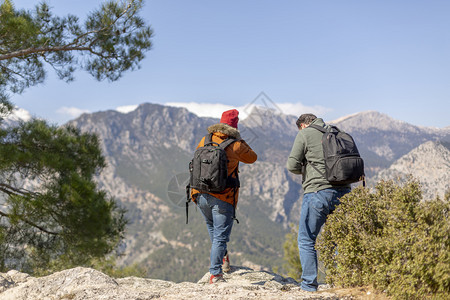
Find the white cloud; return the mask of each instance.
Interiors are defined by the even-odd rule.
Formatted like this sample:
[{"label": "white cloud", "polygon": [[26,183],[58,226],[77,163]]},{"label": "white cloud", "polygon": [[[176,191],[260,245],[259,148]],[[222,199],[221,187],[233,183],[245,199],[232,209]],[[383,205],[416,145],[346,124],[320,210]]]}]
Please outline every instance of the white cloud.
[{"label": "white cloud", "polygon": [[84,113],[89,113],[90,111],[74,107],[62,107],[55,111],[59,114],[70,116],[71,118],[75,118],[79,116]]},{"label": "white cloud", "polygon": [[327,107],[324,107],[319,105],[311,106],[303,105],[303,104],[299,102],[295,103],[290,103],[286,102],[288,103],[277,103],[277,105],[281,110],[284,114],[299,116],[302,114],[307,113],[312,113],[318,116],[322,116],[332,111],[332,109]]},{"label": "white cloud", "polygon": [[1,116],[5,119],[1,120],[0,125],[3,129],[4,128],[12,126],[17,126],[21,121],[25,122],[29,121],[33,118],[32,117],[31,113],[24,109],[18,107],[14,107],[14,109],[8,114],[3,115]]},{"label": "white cloud", "polygon": [[135,110],[138,106],[139,105],[127,105],[125,106],[120,106],[116,108],[117,111],[123,113],[128,113]]},{"label": "white cloud", "polygon": [[238,109],[240,112],[240,108],[228,105],[216,103],[217,104],[211,103],[207,103],[187,102],[170,102],[165,105],[176,107],[183,107],[187,109],[191,112],[201,117],[207,117],[220,118],[223,112],[227,110],[234,109]]},{"label": "white cloud", "polygon": [[14,121],[18,121],[20,120],[24,121],[28,121],[32,118],[31,114],[27,110],[17,107],[15,107],[12,113],[6,118]]},{"label": "white cloud", "polygon": [[[222,104],[190,102],[170,102],[165,105],[177,107],[183,107],[201,117],[207,117],[220,118],[224,111],[232,109],[236,109],[240,112],[239,116],[241,120],[245,119],[252,110],[255,105],[264,107],[264,104],[256,102],[253,104],[248,104],[238,107]],[[269,108],[279,111],[284,114],[298,116],[304,113],[312,113],[321,116],[331,111],[331,108],[323,107],[318,105],[314,106],[306,106],[299,102],[297,103],[271,103]],[[265,105],[270,104],[266,102]]]}]

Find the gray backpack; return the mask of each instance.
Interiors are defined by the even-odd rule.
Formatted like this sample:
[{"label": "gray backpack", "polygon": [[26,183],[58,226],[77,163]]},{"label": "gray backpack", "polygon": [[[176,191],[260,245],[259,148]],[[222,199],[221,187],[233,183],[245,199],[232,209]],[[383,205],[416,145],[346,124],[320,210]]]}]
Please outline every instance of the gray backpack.
[{"label": "gray backpack", "polygon": [[237,140],[233,138],[228,138],[219,144],[212,141],[212,134],[208,134],[205,138],[204,146],[199,148],[195,151],[194,156],[189,165],[190,178],[189,183],[186,187],[187,198],[186,207],[186,217],[188,214],[188,205],[191,199],[190,196],[190,189],[195,189],[201,192],[208,193],[220,193],[229,188],[234,188],[236,193],[236,191],[240,186],[237,167],[233,173],[228,176],[228,159],[225,149]]},{"label": "gray backpack", "polygon": [[190,177],[189,187],[208,193],[222,193],[226,188],[233,187],[238,187],[239,181],[231,176],[228,176],[228,159],[225,149],[234,142],[236,141],[236,139],[228,138],[219,144],[212,141],[212,134],[210,134],[205,137],[205,142],[203,147],[200,147],[195,151],[194,156],[189,165]]},{"label": "gray backpack", "polygon": [[323,133],[322,142],[325,164],[325,175],[314,166],[314,164],[309,162],[313,168],[329,181],[333,185],[344,185],[363,180],[363,185],[365,185],[364,162],[360,155],[356,145],[352,137],[347,133],[340,130],[335,126],[330,125],[328,129],[312,124],[308,127],[311,127],[322,132]]}]

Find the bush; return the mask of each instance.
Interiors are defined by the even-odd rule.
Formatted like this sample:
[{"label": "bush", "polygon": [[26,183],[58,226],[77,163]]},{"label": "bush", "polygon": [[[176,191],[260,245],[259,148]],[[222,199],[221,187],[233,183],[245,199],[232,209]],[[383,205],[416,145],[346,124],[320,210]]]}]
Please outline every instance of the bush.
[{"label": "bush", "polygon": [[380,290],[384,290],[396,299],[421,299],[425,298],[444,299],[450,295],[450,225],[448,216],[450,207],[449,192],[443,200],[438,198],[431,201],[421,201],[421,192],[418,182],[410,178],[401,186],[392,181],[380,181],[373,192],[362,187],[358,187],[341,199],[341,204],[328,219],[321,235],[318,239],[317,248],[327,270],[327,281],[332,284],[345,287],[371,285]]},{"label": "bush", "polygon": [[285,241],[283,245],[284,253],[284,258],[285,263],[283,266],[284,270],[286,271],[288,276],[294,278],[292,279],[298,280],[301,278],[302,270],[299,256],[298,241],[297,243],[298,235],[298,231],[294,224],[290,224],[291,231],[285,235]]}]

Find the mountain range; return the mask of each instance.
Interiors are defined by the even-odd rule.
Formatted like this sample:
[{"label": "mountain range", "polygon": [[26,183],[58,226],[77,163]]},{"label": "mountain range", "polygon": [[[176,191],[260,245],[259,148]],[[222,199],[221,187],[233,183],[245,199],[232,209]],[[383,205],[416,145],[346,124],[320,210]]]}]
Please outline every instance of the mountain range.
[{"label": "mountain range", "polygon": [[[96,133],[100,137],[108,165],[98,178],[99,186],[113,195],[128,211],[129,224],[124,243],[121,247],[124,254],[120,262],[124,264],[137,263],[147,269],[149,277],[175,281],[197,281],[208,268],[210,243],[202,217],[192,204],[190,208],[189,224],[185,225],[184,188],[188,175],[187,167],[199,140],[205,135],[207,126],[217,123],[218,119],[199,117],[185,109],[146,103],[130,113],[107,111],[85,114],[70,122],[84,131]],[[239,123],[240,134],[258,154],[258,160],[254,165],[240,165],[241,191],[237,214],[240,223],[234,226],[229,246],[232,263],[261,270],[282,269],[284,235],[289,231],[289,223],[298,223],[302,194],[301,177],[290,174],[284,166],[298,130],[295,123],[298,116],[285,115],[269,109],[255,107],[248,117]],[[426,165],[416,165],[427,174],[426,166],[442,165],[445,161],[448,167],[449,157],[440,146],[450,141],[450,127],[440,129],[419,127],[395,120],[384,114],[367,111],[329,122],[352,134],[365,161],[366,174],[369,179],[379,176],[392,176],[388,169],[407,164],[401,169],[404,175],[410,169],[417,174],[417,170],[412,168],[420,157],[425,157]],[[438,178],[448,178],[448,169],[435,168],[429,181],[434,182],[427,191],[431,195],[439,193],[448,188],[444,181],[433,181]],[[414,156],[413,160],[401,160],[404,155]],[[430,152],[435,153],[430,161]]]}]

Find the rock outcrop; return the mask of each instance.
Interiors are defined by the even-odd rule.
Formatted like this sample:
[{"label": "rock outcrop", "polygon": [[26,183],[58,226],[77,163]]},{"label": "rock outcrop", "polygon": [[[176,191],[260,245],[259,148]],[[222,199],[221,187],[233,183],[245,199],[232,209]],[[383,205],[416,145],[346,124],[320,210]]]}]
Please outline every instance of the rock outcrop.
[{"label": "rock outcrop", "polygon": [[291,278],[286,278],[270,272],[258,271],[242,267],[234,267],[231,273],[225,275],[226,282],[209,285],[209,272],[196,283],[189,282],[175,283],[168,281],[131,277],[114,279],[96,270],[87,268],[77,267],[52,274],[48,276],[37,278],[13,270],[6,273],[0,273],[0,300],[61,299],[83,300],[90,299],[128,300],[165,299],[352,299],[352,296],[340,296],[335,293],[324,290],[314,293],[305,292],[300,289],[298,282]]},{"label": "rock outcrop", "polygon": [[382,179],[386,180],[391,179],[406,178],[410,173],[419,180],[423,194],[425,200],[435,199],[438,195],[442,200],[446,192],[450,190],[450,150],[446,146],[439,142],[429,141],[417,147],[393,163],[389,168],[382,171],[372,179],[372,182],[377,182]]}]

